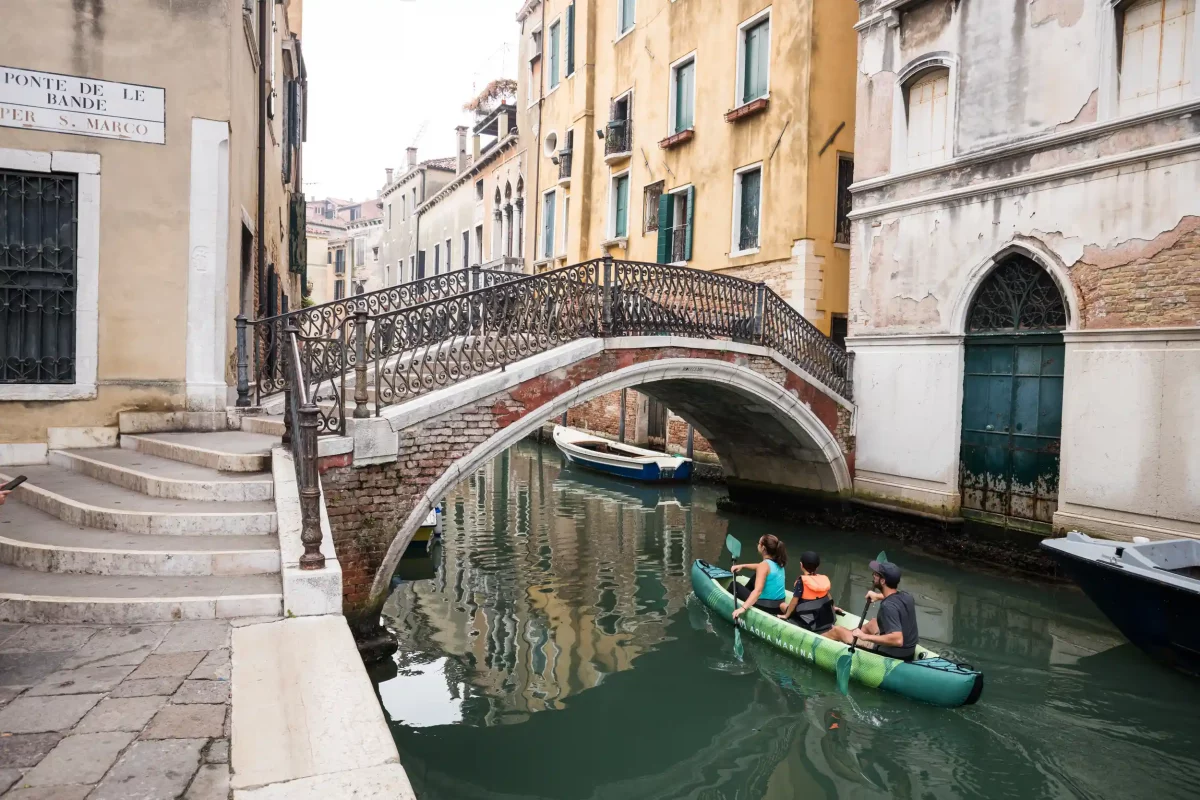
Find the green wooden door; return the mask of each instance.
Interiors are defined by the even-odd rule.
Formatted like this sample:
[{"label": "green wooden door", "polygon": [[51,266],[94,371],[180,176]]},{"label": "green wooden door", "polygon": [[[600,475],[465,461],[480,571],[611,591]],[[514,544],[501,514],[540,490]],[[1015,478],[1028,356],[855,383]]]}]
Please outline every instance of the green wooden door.
[{"label": "green wooden door", "polygon": [[1049,274],[1029,258],[1015,253],[1001,260],[980,287],[972,303],[967,323],[960,462],[960,481],[963,516],[1012,527],[1048,530],[1057,506],[1064,365],[1063,329],[1067,326],[1067,310],[1057,284]]},{"label": "green wooden door", "polygon": [[966,343],[962,428],[961,469],[962,508],[965,516],[976,516],[1007,525],[1028,522],[1049,524],[1057,507],[1064,353],[1061,334],[1036,334],[1017,337],[971,336]]}]

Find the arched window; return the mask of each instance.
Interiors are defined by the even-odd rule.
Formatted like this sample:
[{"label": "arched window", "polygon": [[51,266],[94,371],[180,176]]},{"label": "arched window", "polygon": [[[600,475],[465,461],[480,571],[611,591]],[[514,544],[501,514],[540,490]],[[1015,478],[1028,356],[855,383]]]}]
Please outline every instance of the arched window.
[{"label": "arched window", "polygon": [[934,67],[919,73],[909,80],[905,89],[905,102],[907,117],[907,167],[913,168],[941,163],[947,160],[951,154],[950,70],[944,67]]},{"label": "arched window", "polygon": [[1196,56],[1197,0],[1132,0],[1118,9],[1119,65],[1119,112],[1122,116],[1181,102],[1188,99],[1191,80],[1191,62]]},{"label": "arched window", "polygon": [[1049,331],[1066,329],[1067,311],[1059,288],[1049,273],[1029,258],[1019,255],[1011,255],[1000,263],[988,276],[980,287],[972,303],[967,324],[967,333],[987,333]]}]

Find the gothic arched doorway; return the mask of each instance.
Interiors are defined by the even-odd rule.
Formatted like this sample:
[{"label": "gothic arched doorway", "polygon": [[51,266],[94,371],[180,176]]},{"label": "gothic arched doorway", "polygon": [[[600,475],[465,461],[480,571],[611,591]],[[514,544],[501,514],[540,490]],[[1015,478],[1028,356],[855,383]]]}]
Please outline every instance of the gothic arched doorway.
[{"label": "gothic arched doorway", "polygon": [[1001,261],[982,283],[970,307],[967,320],[960,465],[960,481],[963,517],[1005,526],[1046,530],[1058,505],[1059,465],[1064,355],[1062,332],[1067,324],[1067,311],[1061,292],[1050,274],[1026,256],[1012,255]]}]

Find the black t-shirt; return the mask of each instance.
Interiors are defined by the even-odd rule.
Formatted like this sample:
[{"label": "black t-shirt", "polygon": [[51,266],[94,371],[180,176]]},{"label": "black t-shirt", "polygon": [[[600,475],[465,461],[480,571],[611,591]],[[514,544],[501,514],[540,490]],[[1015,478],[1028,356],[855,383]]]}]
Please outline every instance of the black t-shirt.
[{"label": "black t-shirt", "polygon": [[898,658],[911,658],[919,641],[914,600],[908,592],[898,591],[883,599],[878,616],[879,632],[884,635],[899,631],[903,633],[903,647],[878,646],[879,652]]}]

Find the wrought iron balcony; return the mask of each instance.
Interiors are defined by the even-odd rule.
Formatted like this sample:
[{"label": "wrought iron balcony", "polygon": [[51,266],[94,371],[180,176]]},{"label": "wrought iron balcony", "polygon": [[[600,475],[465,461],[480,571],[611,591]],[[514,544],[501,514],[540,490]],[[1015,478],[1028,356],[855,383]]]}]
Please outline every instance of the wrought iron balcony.
[{"label": "wrought iron balcony", "polygon": [[609,120],[605,140],[605,157],[623,155],[632,153],[633,126],[631,118]]},{"label": "wrought iron balcony", "polygon": [[567,148],[558,152],[559,164],[559,183],[570,181],[572,169],[573,152]]}]

